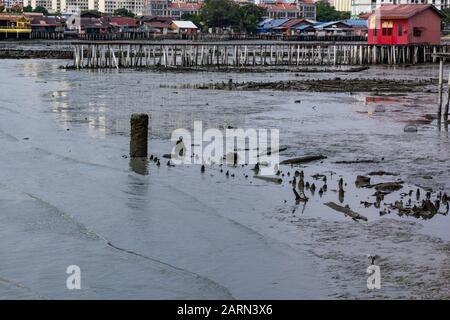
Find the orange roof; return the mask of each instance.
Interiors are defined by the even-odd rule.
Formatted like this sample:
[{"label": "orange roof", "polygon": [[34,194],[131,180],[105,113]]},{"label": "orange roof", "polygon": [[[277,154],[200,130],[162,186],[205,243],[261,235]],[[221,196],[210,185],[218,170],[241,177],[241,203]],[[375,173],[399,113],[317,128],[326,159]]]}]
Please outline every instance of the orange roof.
[{"label": "orange roof", "polygon": [[435,11],[438,15],[442,16],[441,12],[433,6],[429,4],[401,4],[397,5],[383,5],[377,9],[375,11],[373,14],[378,15],[382,18],[391,19],[406,19],[411,17],[426,10],[431,9]]},{"label": "orange roof", "polygon": [[194,3],[189,3],[178,2],[174,3],[171,3],[169,6],[170,9],[190,10],[194,11],[195,10],[199,10],[200,8],[200,4]]},{"label": "orange roof", "polygon": [[297,11],[298,9],[296,4],[292,3],[282,3],[278,2],[274,4],[263,3],[265,4],[260,4],[260,6],[267,9],[276,10],[293,10]]}]

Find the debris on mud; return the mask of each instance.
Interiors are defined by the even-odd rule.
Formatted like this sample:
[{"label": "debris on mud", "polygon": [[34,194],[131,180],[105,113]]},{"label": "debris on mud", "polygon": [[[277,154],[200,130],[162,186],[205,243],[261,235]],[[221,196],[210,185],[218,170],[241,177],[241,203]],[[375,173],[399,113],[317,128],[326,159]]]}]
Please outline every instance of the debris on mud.
[{"label": "debris on mud", "polygon": [[337,204],[333,202],[326,202],[325,205],[336,211],[343,213],[345,214],[343,215],[350,216],[353,220],[357,221],[358,220],[368,221],[368,219],[364,216],[363,216],[358,213],[353,211],[347,206],[345,207]]},{"label": "debris on mud", "polygon": [[397,191],[403,188],[402,182],[384,182],[386,183],[381,183],[374,185],[372,185],[376,190],[389,193],[395,191]]},{"label": "debris on mud", "polygon": [[[428,86],[434,83],[433,79],[427,80],[405,80],[383,79],[337,78],[332,79],[317,79],[295,80],[289,80],[273,82],[256,82],[252,81],[239,83],[235,82],[206,83],[193,85],[189,84],[185,84],[176,86],[168,86],[172,88],[199,89],[222,90],[268,90],[291,91],[326,92],[394,92],[407,92],[424,90]],[[167,88],[166,84],[161,86]]]},{"label": "debris on mud", "polygon": [[260,179],[265,181],[272,182],[274,183],[281,184],[283,180],[277,176],[269,176],[255,175],[254,178]]},{"label": "debris on mud", "polygon": [[326,159],[327,157],[323,155],[313,155],[309,156],[305,156],[296,158],[287,159],[281,162],[281,164],[299,164],[306,163],[314,161]]},{"label": "debris on mud", "polygon": [[371,177],[365,177],[367,176],[358,175],[356,179],[355,184],[358,187],[363,187],[370,186]]},{"label": "debris on mud", "polygon": [[370,172],[366,175],[373,176],[386,176],[384,175],[391,176],[397,176],[400,174],[394,173],[383,171],[373,171],[371,172]]},{"label": "debris on mud", "polygon": [[380,162],[378,160],[370,159],[357,159],[355,160],[345,160],[337,161],[334,163],[339,164],[350,164],[367,163],[376,163]]}]

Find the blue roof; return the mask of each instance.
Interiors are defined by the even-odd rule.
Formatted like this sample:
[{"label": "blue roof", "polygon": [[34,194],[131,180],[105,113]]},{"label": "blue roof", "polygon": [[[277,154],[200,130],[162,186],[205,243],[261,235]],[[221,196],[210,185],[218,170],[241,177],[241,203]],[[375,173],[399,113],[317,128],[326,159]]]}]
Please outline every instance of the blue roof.
[{"label": "blue roof", "polygon": [[318,29],[321,28],[325,28],[333,25],[337,23],[341,23],[346,24],[349,26],[345,21],[341,20],[339,21],[333,21],[327,22],[316,24],[315,23],[314,28]]},{"label": "blue roof", "polygon": [[345,23],[351,26],[360,27],[367,27],[368,21],[363,19],[349,19],[344,21]]},{"label": "blue roof", "polygon": [[279,26],[283,24],[288,21],[290,20],[288,19],[272,19],[268,21],[267,21],[258,27],[266,29],[271,29]]},{"label": "blue roof", "polygon": [[258,27],[262,27],[269,22],[273,20],[273,19],[268,18],[263,20],[262,20],[258,23]]},{"label": "blue roof", "polygon": [[294,29],[299,30],[303,30],[308,28],[309,27],[314,27],[313,25],[305,24],[301,25],[300,25],[294,28]]}]

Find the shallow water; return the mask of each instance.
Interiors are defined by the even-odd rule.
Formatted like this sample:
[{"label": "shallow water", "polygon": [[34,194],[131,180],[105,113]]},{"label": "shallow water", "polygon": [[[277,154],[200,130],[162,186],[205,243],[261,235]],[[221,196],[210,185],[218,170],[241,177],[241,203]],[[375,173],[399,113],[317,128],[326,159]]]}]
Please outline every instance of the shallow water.
[{"label": "shallow water", "polygon": [[[403,126],[436,111],[436,93],[414,93],[398,95],[256,91],[215,91],[160,88],[164,85],[226,81],[270,81],[287,79],[339,77],[395,77],[409,79],[435,77],[436,67],[428,66],[401,69],[373,68],[360,73],[316,74],[269,73],[243,74],[221,73],[164,73],[139,71],[79,72],[58,69],[62,61],[7,60],[0,67],[1,115],[0,138],[3,151],[0,157],[0,232],[2,255],[0,262],[0,297],[69,298],[331,298],[385,298],[448,297],[448,249],[450,217],[439,214],[427,221],[391,213],[381,217],[377,208],[362,206],[361,201],[373,201],[373,189],[356,188],[353,183],[357,174],[378,170],[394,172],[399,176],[372,177],[373,182],[402,180],[406,182],[403,189],[386,197],[386,204],[399,199],[399,194],[419,186],[449,193],[449,138],[447,130],[438,130],[435,121],[421,122],[417,133],[403,133]],[[150,154],[170,153],[171,130],[182,127],[192,130],[193,120],[202,120],[205,128],[274,128],[280,130],[280,144],[290,147],[281,154],[281,159],[309,154],[325,154],[328,159],[300,168],[282,167],[284,181],[280,186],[253,178],[249,167],[226,168],[236,176],[226,177],[219,166],[208,167],[203,175],[197,165],[171,167],[148,164],[148,175],[135,174],[124,156],[128,153],[129,115],[134,112],[150,113]],[[320,187],[323,183],[310,177],[318,172],[327,174],[328,191],[321,196],[306,191],[309,201],[305,204],[296,204],[289,182],[295,170],[304,170],[306,179]],[[342,202],[368,218],[368,222],[355,222],[322,204],[328,201],[340,202],[336,191],[338,177],[344,177],[346,193]],[[370,292],[366,287],[367,254],[379,254],[383,289]],[[65,267],[78,264],[83,272],[83,289],[78,291],[65,290]],[[340,164],[335,162],[370,158],[378,163]],[[381,104],[386,112],[376,112]]]}]

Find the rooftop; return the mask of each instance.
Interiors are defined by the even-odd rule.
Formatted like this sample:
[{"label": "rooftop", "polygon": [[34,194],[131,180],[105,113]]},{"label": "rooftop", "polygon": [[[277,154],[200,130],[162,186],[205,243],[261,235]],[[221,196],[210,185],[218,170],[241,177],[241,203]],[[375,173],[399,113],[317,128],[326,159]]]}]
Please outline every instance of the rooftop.
[{"label": "rooftop", "polygon": [[383,5],[377,9],[375,11],[373,14],[378,15],[382,18],[395,19],[406,19],[426,10],[431,9],[435,11],[438,15],[442,16],[442,13],[432,5],[428,4],[404,4],[392,5]]}]

